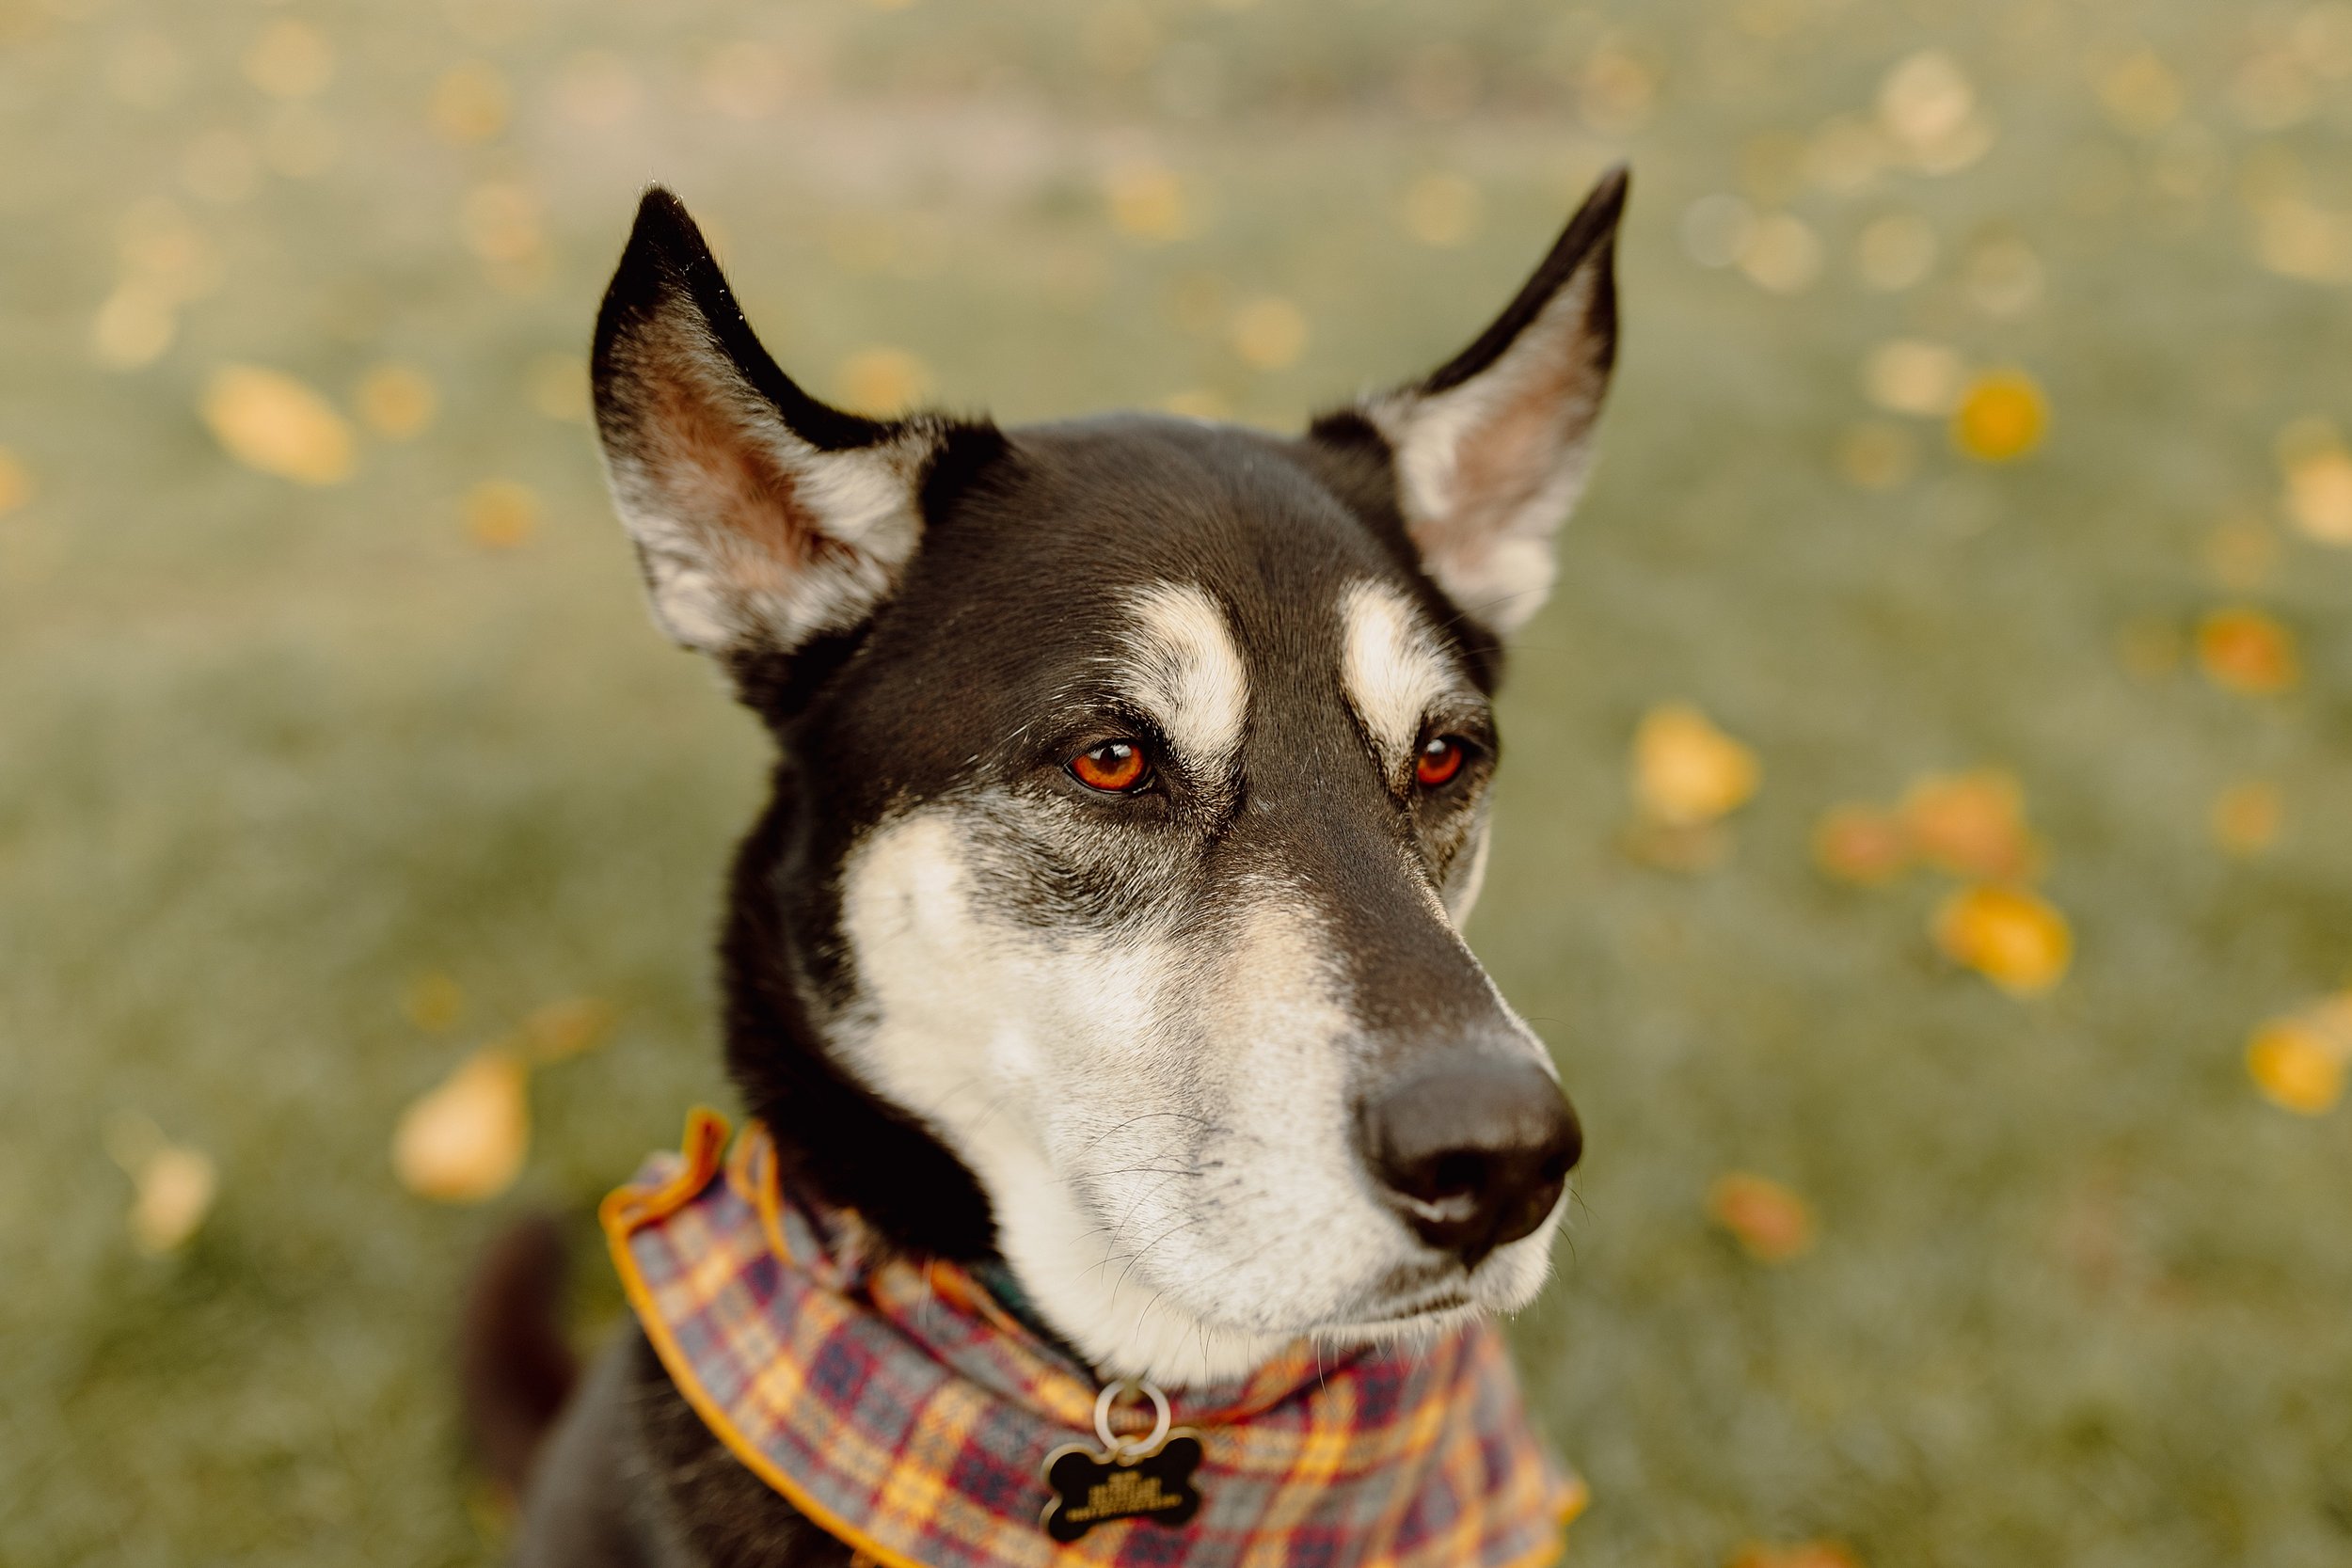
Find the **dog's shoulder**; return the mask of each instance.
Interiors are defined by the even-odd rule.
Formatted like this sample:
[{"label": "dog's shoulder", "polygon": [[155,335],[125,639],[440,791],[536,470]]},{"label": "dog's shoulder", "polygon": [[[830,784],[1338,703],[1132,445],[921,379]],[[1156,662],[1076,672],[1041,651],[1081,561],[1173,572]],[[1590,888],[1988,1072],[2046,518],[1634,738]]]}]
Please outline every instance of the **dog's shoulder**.
[{"label": "dog's shoulder", "polygon": [[849,1568],[850,1548],[814,1526],[729,1453],[682,1396],[641,1331],[632,1324],[601,1353],[545,1449],[528,1490],[513,1559],[516,1568]]}]

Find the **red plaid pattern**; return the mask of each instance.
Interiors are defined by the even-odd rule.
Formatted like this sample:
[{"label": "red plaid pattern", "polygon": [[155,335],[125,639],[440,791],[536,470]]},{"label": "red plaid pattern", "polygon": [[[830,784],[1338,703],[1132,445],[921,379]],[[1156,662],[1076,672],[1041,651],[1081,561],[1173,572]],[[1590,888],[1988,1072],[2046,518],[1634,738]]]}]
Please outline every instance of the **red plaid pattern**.
[{"label": "red plaid pattern", "polygon": [[1531,1432],[1500,1337],[1482,1324],[1424,1343],[1321,1356],[1304,1343],[1244,1381],[1171,1394],[1177,1423],[1202,1435],[1201,1512],[1182,1528],[1137,1520],[1106,1524],[1059,1547],[1041,1528],[1043,1457],[1067,1441],[1091,1444],[1096,1384],[1088,1371],[1017,1321],[963,1268],[898,1256],[875,1245],[852,1214],[818,1210],[780,1191],[772,1145],[755,1121],[726,1156],[726,1124],[700,1110],[690,1119],[683,1156],[658,1155],[601,1210],[614,1259],[640,1320],[680,1390],[735,1455],[813,1520],[883,1568],[1530,1568],[1553,1560],[1585,1491],[1553,1463]]}]

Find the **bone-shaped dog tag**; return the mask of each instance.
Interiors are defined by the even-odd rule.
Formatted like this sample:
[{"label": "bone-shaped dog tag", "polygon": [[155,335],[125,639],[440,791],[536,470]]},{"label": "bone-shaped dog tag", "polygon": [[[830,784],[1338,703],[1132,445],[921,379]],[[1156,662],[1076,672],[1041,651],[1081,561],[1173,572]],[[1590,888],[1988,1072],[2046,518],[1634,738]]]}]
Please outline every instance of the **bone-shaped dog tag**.
[{"label": "bone-shaped dog tag", "polygon": [[[1045,1506],[1041,1522],[1047,1534],[1057,1543],[1074,1543],[1095,1525],[1136,1517],[1176,1528],[1195,1517],[1202,1499],[1192,1479],[1203,1457],[1202,1442],[1196,1433],[1171,1430],[1171,1410],[1165,1394],[1149,1383],[1121,1379],[1103,1388],[1095,1405],[1095,1425],[1101,1450],[1072,1443],[1054,1449],[1044,1461],[1044,1479],[1055,1495]],[[1118,1437],[1110,1426],[1110,1413],[1120,1393],[1131,1390],[1150,1399],[1155,1419],[1149,1436],[1139,1439]]]},{"label": "bone-shaped dog tag", "polygon": [[1135,1517],[1179,1528],[1194,1517],[1202,1502],[1192,1478],[1204,1454],[1198,1435],[1189,1432],[1171,1433],[1155,1451],[1131,1456],[1097,1452],[1081,1444],[1066,1445],[1047,1456],[1044,1477],[1057,1495],[1045,1506],[1041,1523],[1050,1537],[1063,1544],[1074,1543],[1095,1525]]}]

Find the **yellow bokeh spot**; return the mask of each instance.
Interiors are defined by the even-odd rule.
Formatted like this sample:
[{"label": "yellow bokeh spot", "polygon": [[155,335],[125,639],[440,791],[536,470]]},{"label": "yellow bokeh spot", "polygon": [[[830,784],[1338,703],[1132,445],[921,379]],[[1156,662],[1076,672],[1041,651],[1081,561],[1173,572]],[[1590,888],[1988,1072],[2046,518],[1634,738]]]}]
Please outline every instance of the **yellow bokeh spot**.
[{"label": "yellow bokeh spot", "polygon": [[1632,785],[1636,801],[1645,817],[1672,826],[1694,825],[1717,820],[1747,801],[1760,785],[1761,771],[1756,756],[1747,746],[1721,731],[1696,706],[1672,703],[1650,710],[1637,727],[1632,749]]},{"label": "yellow bokeh spot", "polygon": [[2299,678],[2299,664],[2292,634],[2272,617],[2249,608],[2236,607],[2216,610],[2201,620],[2196,636],[2200,662],[2209,679],[2225,689],[2248,695],[2272,695],[2291,689]]},{"label": "yellow bokeh spot", "polygon": [[2228,786],[2216,797],[2210,812],[2210,827],[2216,842],[2232,855],[2248,856],[2258,854],[2271,847],[2279,836],[2283,821],[2283,805],[2277,786],[2264,781],[2245,781]]},{"label": "yellow bokeh spot", "polygon": [[2352,546],[2352,456],[2339,447],[2331,446],[2298,456],[2286,467],[2286,513],[2299,531],[2316,542],[2335,546]]},{"label": "yellow bokeh spot", "polygon": [[428,120],[436,135],[452,145],[469,145],[490,141],[505,130],[511,114],[511,92],[504,75],[494,66],[479,60],[462,62],[450,68],[438,78],[428,109]]},{"label": "yellow bokeh spot", "polygon": [[1991,768],[1955,774],[1924,776],[1913,784],[1902,798],[1901,812],[1913,847],[1923,861],[1964,879],[1990,880],[2022,880],[2039,870],[2040,849],[2026,827],[2023,787],[2012,774]]},{"label": "yellow bokeh spot", "polygon": [[1438,247],[1461,246],[1476,230],[1485,206],[1478,187],[1469,180],[1454,173],[1433,173],[1415,180],[1405,191],[1399,202],[1398,216],[1406,230],[1421,243]]},{"label": "yellow bokeh spot", "polygon": [[230,365],[214,373],[200,402],[202,417],[223,448],[236,460],[258,470],[309,484],[324,486],[348,479],[357,460],[352,428],[319,393],[298,379],[279,372],[250,365]]},{"label": "yellow bokeh spot", "polygon": [[243,65],[246,78],[263,92],[285,99],[307,98],[323,91],[333,78],[336,58],[332,42],[317,27],[298,20],[282,20],[266,27],[245,55]]},{"label": "yellow bokeh spot", "polygon": [[536,530],[540,517],[540,504],[535,492],[526,485],[508,480],[490,480],[476,485],[466,497],[464,510],[466,531],[474,543],[487,549],[509,549],[524,544]]},{"label": "yellow bokeh spot", "polygon": [[844,359],[834,374],[842,401],[853,411],[875,416],[888,416],[904,412],[928,395],[933,382],[930,368],[914,355],[895,347],[874,346],[854,352]]},{"label": "yellow bokeh spot", "polygon": [[2031,892],[2011,886],[1979,885],[1964,889],[1948,898],[1936,913],[1933,931],[1938,947],[1950,958],[1979,972],[2011,995],[2027,996],[2046,991],[2061,980],[2069,968],[2073,948],[2072,929],[2061,911]]},{"label": "yellow bokeh spot", "polygon": [[2003,369],[1978,377],[1963,392],[1951,420],[1952,440],[1963,453],[1985,462],[2007,462],[2026,455],[2041,444],[2048,423],[2047,404],[2038,383],[2022,371]]},{"label": "yellow bokeh spot", "polygon": [[116,288],[102,305],[91,327],[91,350],[100,364],[113,370],[135,370],[152,363],[167,350],[177,335],[176,302],[171,293],[147,280],[135,278]]},{"label": "yellow bokeh spot", "polygon": [[2347,1052],[2343,1041],[2300,1020],[2280,1020],[2262,1026],[2248,1044],[2247,1060],[2248,1072],[2265,1097],[2280,1107],[2303,1115],[2320,1115],[2340,1101],[2345,1085]]},{"label": "yellow bokeh spot", "polygon": [[1784,1184],[1754,1173],[1735,1171],[1718,1176],[1708,1186],[1706,1208],[1710,1218],[1731,1234],[1749,1256],[1761,1263],[1782,1263],[1799,1257],[1813,1248],[1817,1229],[1810,1208],[1799,1195]]},{"label": "yellow bokeh spot", "polygon": [[0,447],[0,516],[23,507],[31,499],[34,492],[34,483],[29,470],[14,453],[6,447]]},{"label": "yellow bokeh spot", "polygon": [[398,441],[412,438],[431,425],[439,403],[432,382],[416,367],[399,363],[385,363],[373,368],[359,383],[355,401],[359,417],[374,433]]},{"label": "yellow bokeh spot", "polygon": [[1122,233],[1152,244],[1182,238],[1190,229],[1190,208],[1184,183],[1173,171],[1157,163],[1138,162],[1120,165],[1105,179],[1105,195],[1113,225]]},{"label": "yellow bokeh spot", "polygon": [[520,1172],[529,1147],[528,1068],[518,1055],[503,1047],[489,1047],[470,1055],[443,1082],[410,1104],[399,1118],[393,1137],[392,1163],[397,1180],[413,1194],[441,1202],[472,1204],[494,1196],[509,1188]]},{"label": "yellow bokeh spot", "polygon": [[1309,325],[1303,313],[1288,300],[1268,295],[1245,304],[1234,313],[1231,325],[1231,340],[1237,354],[1249,365],[1263,371],[1279,370],[1295,362],[1304,351],[1309,336]]},{"label": "yellow bokeh spot", "polygon": [[135,1245],[151,1256],[175,1251],[190,1239],[210,1212],[217,1191],[217,1170],[212,1159],[200,1149],[167,1143],[142,1163],[135,1177],[135,1196],[127,1221]]}]

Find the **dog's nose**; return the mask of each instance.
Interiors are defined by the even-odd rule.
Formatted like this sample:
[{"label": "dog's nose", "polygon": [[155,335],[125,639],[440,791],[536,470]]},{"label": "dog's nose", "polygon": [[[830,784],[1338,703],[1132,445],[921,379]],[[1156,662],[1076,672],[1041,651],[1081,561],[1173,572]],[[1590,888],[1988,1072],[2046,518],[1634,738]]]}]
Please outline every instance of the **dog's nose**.
[{"label": "dog's nose", "polygon": [[1479,1054],[1430,1069],[1380,1092],[1364,1106],[1359,1128],[1364,1156],[1393,1207],[1422,1239],[1474,1266],[1496,1248],[1533,1233],[1551,1212],[1581,1150],[1581,1131],[1572,1107],[1552,1077],[1531,1060]]}]

